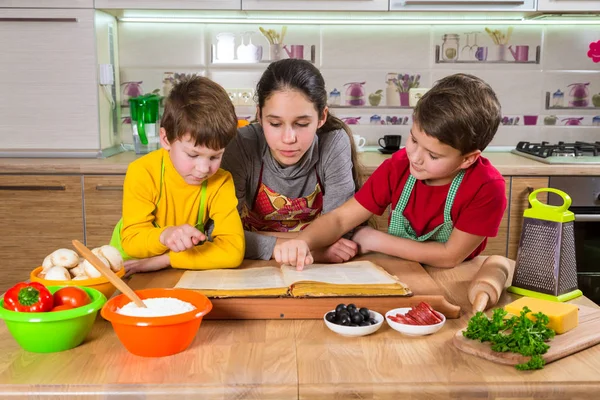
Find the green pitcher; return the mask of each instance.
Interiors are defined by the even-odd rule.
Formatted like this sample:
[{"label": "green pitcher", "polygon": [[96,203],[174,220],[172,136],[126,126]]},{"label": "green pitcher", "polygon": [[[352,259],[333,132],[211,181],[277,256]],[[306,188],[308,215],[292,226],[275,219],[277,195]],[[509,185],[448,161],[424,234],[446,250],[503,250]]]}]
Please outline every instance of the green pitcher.
[{"label": "green pitcher", "polygon": [[161,97],[154,94],[146,94],[144,95],[129,99],[131,123],[134,137],[139,136],[140,142],[144,145],[148,145],[149,143],[148,137],[157,137],[157,124],[160,119],[159,112],[159,108]]}]

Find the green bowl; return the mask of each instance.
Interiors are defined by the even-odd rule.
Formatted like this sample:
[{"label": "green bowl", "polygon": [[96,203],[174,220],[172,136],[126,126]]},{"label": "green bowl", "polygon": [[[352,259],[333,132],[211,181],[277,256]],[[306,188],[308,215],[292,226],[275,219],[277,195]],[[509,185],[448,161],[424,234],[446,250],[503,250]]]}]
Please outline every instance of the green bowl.
[{"label": "green bowl", "polygon": [[[0,298],[0,318],[4,319],[9,331],[21,347],[28,351],[38,353],[46,353],[57,352],[71,349],[81,344],[92,328],[98,312],[107,301],[106,297],[98,290],[88,287],[80,287],[90,296],[91,302],[87,305],[73,309],[53,312],[18,312],[4,309],[4,298]],[[48,286],[49,291],[53,293],[65,286]]]}]

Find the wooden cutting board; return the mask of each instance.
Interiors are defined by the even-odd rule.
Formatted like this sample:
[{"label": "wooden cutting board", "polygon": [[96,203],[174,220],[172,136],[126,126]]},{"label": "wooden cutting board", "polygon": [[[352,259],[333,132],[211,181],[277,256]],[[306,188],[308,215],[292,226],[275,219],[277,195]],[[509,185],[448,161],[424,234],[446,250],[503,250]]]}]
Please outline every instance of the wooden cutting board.
[{"label": "wooden cutting board", "polygon": [[[392,309],[403,307],[411,307],[423,301],[427,302],[436,310],[442,313],[448,318],[458,318],[460,313],[460,307],[447,301],[442,290],[419,263],[404,260],[380,254],[373,254],[355,258],[359,260],[369,260],[380,266],[391,274],[396,276],[412,290],[414,296],[354,297],[322,297],[308,298],[268,297],[212,298],[213,310],[204,318],[209,319],[322,319],[326,311],[334,309],[336,305],[342,303],[346,304],[353,303],[360,307],[365,307],[383,314]],[[135,289],[141,289],[155,287],[171,288],[175,286],[184,271],[173,269],[168,269],[160,271],[134,275],[128,284]],[[270,266],[277,266],[276,261],[246,260],[239,268],[248,268]]]},{"label": "wooden cutting board", "polygon": [[[578,305],[579,309],[579,325],[575,328],[561,335],[557,335],[548,343],[550,346],[547,353],[542,356],[547,363],[555,361],[600,343],[600,309]],[[462,335],[464,329],[457,332],[453,339],[454,345],[461,351],[495,362],[503,364],[514,365],[526,362],[531,358],[514,353],[501,353],[492,351],[489,342],[484,343],[466,338]]]}]

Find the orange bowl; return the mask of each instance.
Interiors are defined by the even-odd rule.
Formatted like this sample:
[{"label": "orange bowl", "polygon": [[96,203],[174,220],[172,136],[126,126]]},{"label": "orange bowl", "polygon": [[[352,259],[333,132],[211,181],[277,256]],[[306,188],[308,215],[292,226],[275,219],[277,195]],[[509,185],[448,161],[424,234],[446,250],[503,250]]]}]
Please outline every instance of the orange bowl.
[{"label": "orange bowl", "polygon": [[[108,300],[113,295],[116,290],[115,286],[107,280],[104,276],[82,280],[61,281],[53,280],[47,280],[38,276],[44,268],[41,266],[34,269],[30,274],[30,280],[33,282],[38,282],[46,286],[80,286],[93,288],[103,293]],[[125,275],[125,269],[123,268],[115,274],[121,278]]]},{"label": "orange bowl", "polygon": [[161,357],[175,354],[185,350],[193,341],[198,331],[204,315],[211,311],[212,303],[205,295],[191,290],[181,289],[154,288],[135,291],[141,299],[168,297],[174,298],[191,303],[196,309],[185,313],[169,316],[151,317],[128,316],[117,313],[117,310],[131,302],[129,298],[121,294],[109,300],[101,310],[102,317],[111,322],[117,336],[126,349],[133,354],[145,357]]}]

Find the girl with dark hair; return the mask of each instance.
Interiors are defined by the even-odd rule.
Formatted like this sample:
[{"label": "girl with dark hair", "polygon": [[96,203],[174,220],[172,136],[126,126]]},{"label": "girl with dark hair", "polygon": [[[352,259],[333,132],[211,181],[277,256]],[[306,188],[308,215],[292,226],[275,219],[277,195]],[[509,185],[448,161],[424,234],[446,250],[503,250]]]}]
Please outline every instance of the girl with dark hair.
[{"label": "girl with dark hair", "polygon": [[[255,123],[239,129],[237,137],[227,146],[221,167],[231,172],[235,183],[239,210],[244,225],[246,244],[245,257],[252,259],[272,259],[274,246],[294,238],[317,217],[333,210],[352,197],[360,185],[360,173],[357,160],[357,154],[350,129],[339,119],[329,113],[324,79],[318,69],[308,61],[295,59],[286,59],[269,64],[256,87],[257,119]],[[345,262],[356,255],[357,245],[349,239],[341,238],[330,246],[317,250],[314,255],[317,262]]]}]

